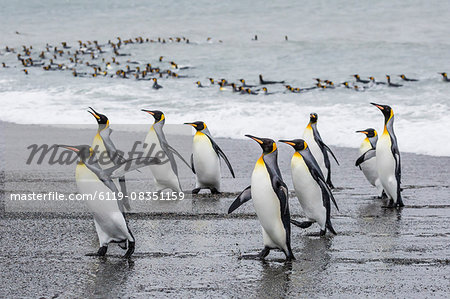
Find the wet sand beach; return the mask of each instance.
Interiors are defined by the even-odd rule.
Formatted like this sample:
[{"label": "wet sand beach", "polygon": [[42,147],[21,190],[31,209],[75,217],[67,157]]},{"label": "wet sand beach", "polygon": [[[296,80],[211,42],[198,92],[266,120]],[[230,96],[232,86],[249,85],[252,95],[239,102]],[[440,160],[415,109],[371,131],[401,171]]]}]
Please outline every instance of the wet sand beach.
[{"label": "wet sand beach", "polygon": [[[250,201],[229,216],[226,211],[238,193],[250,184],[251,171],[261,152],[259,146],[251,140],[221,139],[215,140],[227,155],[236,173],[235,180],[222,163],[222,196],[202,194],[179,201],[132,201],[133,212],[128,214],[129,225],[136,239],[136,250],[130,261],[122,259],[123,250],[111,243],[106,258],[84,256],[98,250],[98,242],[92,217],[82,202],[30,202],[10,203],[11,193],[49,192],[56,191],[67,194],[76,192],[74,166],[24,165],[23,161],[26,145],[42,141],[56,143],[90,144],[95,133],[94,126],[85,130],[44,126],[20,125],[1,122],[1,170],[0,259],[2,267],[0,273],[0,298],[26,297],[43,298],[88,297],[92,298],[125,297],[137,298],[174,296],[179,297],[331,297],[447,297],[450,291],[450,231],[449,174],[450,158],[402,153],[402,173],[404,209],[386,209],[384,201],[376,198],[376,189],[370,186],[354,163],[358,156],[357,148],[332,147],[341,165],[332,164],[335,196],[341,211],[332,210],[332,223],[338,235],[311,236],[319,230],[316,224],[305,230],[292,226],[292,247],[297,260],[287,265],[281,252],[272,251],[265,262],[242,258],[242,254],[257,254],[262,248],[261,229]],[[279,145],[279,165],[291,195],[290,204],[292,219],[302,219],[302,212],[293,191],[290,173],[290,158],[293,152],[289,146]],[[144,171],[127,175],[130,192],[152,190],[151,175]],[[145,131],[136,133],[117,130],[111,135],[118,147],[127,149],[134,140],[145,136]],[[188,160],[190,153],[190,135],[168,135],[168,140]],[[192,190],[196,181],[185,165],[178,162],[183,189]],[[282,139],[296,136],[275,136]]]}]

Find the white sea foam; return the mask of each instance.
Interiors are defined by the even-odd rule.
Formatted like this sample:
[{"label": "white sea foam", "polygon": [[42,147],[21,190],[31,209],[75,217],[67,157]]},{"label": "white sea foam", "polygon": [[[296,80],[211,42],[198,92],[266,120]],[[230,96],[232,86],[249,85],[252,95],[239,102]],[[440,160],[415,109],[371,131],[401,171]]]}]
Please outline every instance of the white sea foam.
[{"label": "white sea foam", "polygon": [[[159,79],[163,89],[156,91],[151,88],[152,82],[109,78],[73,78],[69,71],[45,72],[38,68],[30,68],[28,77],[24,75],[15,56],[5,52],[0,44],[0,62],[5,61],[10,68],[0,70],[0,120],[21,123],[56,124],[69,123],[92,123],[92,117],[84,111],[90,105],[109,116],[111,123],[147,124],[153,121],[139,109],[159,109],[166,113],[168,123],[204,120],[214,135],[220,137],[242,138],[247,133],[275,138],[297,138],[301,136],[311,111],[319,113],[319,131],[327,144],[337,146],[358,147],[362,137],[353,131],[370,127],[383,131],[383,116],[370,102],[392,105],[396,115],[395,128],[401,151],[450,156],[450,142],[447,137],[450,124],[449,83],[443,83],[437,72],[447,71],[450,21],[444,14],[450,9],[450,3],[443,1],[430,6],[418,1],[406,7],[392,5],[391,1],[378,1],[376,6],[352,2],[300,4],[296,1],[255,5],[246,2],[230,3],[220,9],[209,3],[182,1],[153,4],[151,10],[146,3],[138,1],[132,6],[120,2],[108,6],[89,2],[89,18],[81,0],[69,8],[58,2],[52,4],[51,10],[46,10],[46,17],[39,13],[42,2],[31,0],[24,9],[16,10],[18,3],[8,1],[0,13],[3,23],[0,33],[8,46],[20,49],[22,44],[33,44],[36,51],[46,43],[66,42],[75,47],[77,39],[96,39],[103,43],[118,36],[127,37],[188,36],[190,45],[174,43],[134,45],[123,47],[120,52],[133,54],[125,58],[167,68],[170,60],[196,68],[178,72],[191,77],[183,79]],[[344,81],[353,81],[351,75],[358,72],[364,77],[372,75],[379,81],[385,81],[385,74],[391,74],[394,82],[402,81],[397,75],[403,73],[421,81],[408,83],[399,89],[382,86],[362,92],[356,92],[342,88],[331,90],[316,90],[302,94],[244,95],[218,90],[217,86],[200,89],[193,83],[198,80],[209,87],[208,77],[225,78],[234,82],[244,77],[248,84],[256,84],[260,73],[268,80],[283,80],[295,87],[313,86],[315,77],[332,80],[337,84]],[[269,91],[284,92],[285,87],[268,85]],[[14,34],[20,24],[22,34]],[[257,33],[259,42],[250,40]],[[167,62],[157,61],[162,54]],[[284,35],[289,35],[289,42],[284,42]],[[130,20],[126,22],[111,22],[111,20]],[[214,43],[205,42],[210,35]],[[302,12],[300,18],[293,11]],[[178,10],[171,10],[172,5],[176,5]],[[91,71],[85,67],[81,71]]]}]

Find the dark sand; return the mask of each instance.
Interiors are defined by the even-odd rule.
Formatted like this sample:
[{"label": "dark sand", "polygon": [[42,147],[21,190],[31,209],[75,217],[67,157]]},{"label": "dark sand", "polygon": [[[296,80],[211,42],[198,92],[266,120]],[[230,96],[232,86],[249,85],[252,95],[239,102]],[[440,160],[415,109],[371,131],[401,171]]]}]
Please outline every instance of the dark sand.
[{"label": "dark sand", "polygon": [[[223,164],[223,196],[202,195],[179,202],[133,202],[133,212],[127,217],[137,241],[135,253],[130,261],[119,258],[124,252],[112,243],[105,258],[88,257],[84,254],[97,251],[98,243],[92,218],[81,202],[40,202],[10,203],[10,193],[59,191],[66,194],[76,191],[73,166],[25,166],[20,151],[24,152],[25,145],[44,140],[53,143],[91,143],[94,130],[74,130],[0,123],[2,168],[0,230],[1,269],[0,274],[0,298],[25,297],[136,297],[165,296],[188,297],[351,297],[447,297],[450,292],[450,231],[449,174],[450,158],[403,153],[403,196],[406,206],[402,209],[384,209],[385,203],[375,198],[377,194],[354,165],[358,150],[347,148],[333,148],[341,163],[339,167],[333,164],[333,181],[338,188],[334,192],[341,211],[332,210],[332,222],[339,235],[320,238],[307,235],[318,231],[317,225],[305,230],[292,227],[292,247],[297,260],[285,265],[282,253],[273,251],[264,262],[239,258],[244,254],[257,254],[262,246],[261,232],[251,201],[231,215],[225,213],[238,192],[249,185],[253,166],[260,153],[259,145],[250,140],[216,139],[233,164],[237,178],[233,180]],[[151,190],[152,184],[145,171],[129,175],[129,191]],[[287,184],[292,187],[289,168],[292,149],[280,144],[279,164]],[[143,139],[145,133],[114,132],[113,139],[120,148],[127,148],[133,138]],[[169,138],[170,142],[187,158],[190,151],[189,137]],[[190,189],[194,184],[194,176],[179,162],[183,188]],[[297,199],[292,193],[290,204],[293,219],[301,219],[302,215]]]}]

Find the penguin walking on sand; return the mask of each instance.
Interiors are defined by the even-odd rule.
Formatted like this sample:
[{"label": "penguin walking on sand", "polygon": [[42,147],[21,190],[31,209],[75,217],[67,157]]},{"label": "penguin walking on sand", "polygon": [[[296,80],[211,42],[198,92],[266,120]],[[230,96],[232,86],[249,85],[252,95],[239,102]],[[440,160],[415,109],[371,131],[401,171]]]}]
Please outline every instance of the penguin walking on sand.
[{"label": "penguin walking on sand", "polygon": [[397,139],[395,135],[393,126],[394,122],[394,114],[393,110],[390,106],[370,103],[380,109],[385,118],[384,131],[377,142],[376,149],[376,158],[378,175],[384,190],[389,199],[389,207],[402,207],[404,206],[401,195],[401,166],[400,153],[398,147]]},{"label": "penguin walking on sand", "polygon": [[150,151],[156,153],[163,152],[169,162],[158,165],[150,165],[150,168],[154,177],[155,187],[159,192],[165,189],[170,189],[176,192],[183,192],[179,181],[177,165],[175,160],[174,155],[178,156],[189,168],[191,168],[184,158],[172,147],[167,142],[163,129],[165,122],[165,117],[163,112],[156,110],[152,111],[150,110],[142,109],[142,111],[148,113],[154,117],[154,123],[151,127],[145,139],[144,144],[147,148],[147,156]]},{"label": "penguin walking on sand", "polygon": [[303,138],[307,143],[311,152],[318,164],[323,174],[326,178],[326,182],[330,188],[334,188],[331,179],[331,166],[330,161],[328,156],[328,152],[332,155],[338,166],[339,163],[333,152],[331,150],[322,140],[317,127],[318,115],[315,113],[310,113],[310,121],[305,129],[303,134]]},{"label": "penguin walking on sand", "polygon": [[212,194],[220,194],[220,180],[221,176],[220,165],[220,157],[224,160],[228,167],[231,173],[233,178],[236,178],[231,164],[225,154],[213,139],[205,123],[201,121],[190,123],[184,123],[193,126],[196,130],[193,141],[193,152],[191,156],[191,166],[192,170],[196,176],[196,187],[192,190],[192,194],[198,194],[200,190],[205,188],[210,189]]},{"label": "penguin walking on sand", "polygon": [[263,153],[257,161],[252,174],[251,181],[251,185],[242,191],[229,208],[228,213],[231,213],[244,203],[252,199],[254,207],[262,228],[264,248],[256,257],[263,259],[267,256],[272,249],[280,249],[285,255],[287,260],[294,260],[295,258],[292,252],[290,242],[291,235],[290,226],[290,217],[288,199],[288,189],[282,178],[277,162],[277,155],[278,153],[276,144],[272,139],[255,137],[250,135],[244,135],[259,143],[263,151]]},{"label": "penguin walking on sand", "polygon": [[359,149],[360,156],[358,158],[355,163],[355,166],[359,167],[362,171],[364,175],[371,185],[377,188],[381,198],[384,194],[382,185],[378,175],[377,165],[376,158],[376,146],[378,139],[378,135],[376,131],[372,128],[367,128],[369,129],[356,131],[358,133],[362,133],[366,135],[366,138],[362,142]]},{"label": "penguin walking on sand", "polygon": [[[94,151],[89,145],[74,146],[60,145],[58,146],[72,151],[76,153],[79,159],[76,168],[75,174],[78,191],[81,194],[89,194],[93,195],[92,200],[86,200],[89,209],[93,212],[96,231],[99,239],[100,247],[97,253],[88,255],[104,256],[107,251],[109,243],[118,243],[122,249],[128,249],[123,258],[130,258],[134,252],[135,246],[135,239],[127,223],[122,204],[121,196],[118,195],[118,189],[111,179],[121,177],[127,172],[151,164],[156,164],[160,163],[160,159],[148,157],[133,160],[127,160],[107,169],[101,169]],[[101,200],[100,195],[103,195],[103,199],[109,200]]]},{"label": "penguin walking on sand", "polygon": [[296,194],[300,204],[308,220],[303,222],[291,220],[291,223],[302,228],[310,227],[314,222],[318,223],[320,227],[320,236],[325,235],[327,227],[334,235],[337,235],[332,225],[330,216],[331,212],[331,200],[339,212],[339,209],[332,193],[324,178],[322,171],[311,153],[307,144],[303,139],[296,139],[294,140],[278,140],[294,147],[295,152],[291,160],[291,170],[293,183]]},{"label": "penguin walking on sand", "polygon": [[[112,141],[110,137],[112,130],[109,125],[109,119],[105,115],[101,114],[96,111],[91,107],[88,107],[93,111],[87,111],[94,116],[98,124],[98,128],[97,133],[94,138],[91,147],[96,151],[98,156],[102,158],[99,164],[102,169],[106,169],[118,164],[124,160],[122,156],[118,153],[117,149]],[[122,177],[114,180],[114,183],[120,185],[120,191],[124,196],[123,203],[127,211],[131,209],[127,194],[126,181],[125,176]]]}]

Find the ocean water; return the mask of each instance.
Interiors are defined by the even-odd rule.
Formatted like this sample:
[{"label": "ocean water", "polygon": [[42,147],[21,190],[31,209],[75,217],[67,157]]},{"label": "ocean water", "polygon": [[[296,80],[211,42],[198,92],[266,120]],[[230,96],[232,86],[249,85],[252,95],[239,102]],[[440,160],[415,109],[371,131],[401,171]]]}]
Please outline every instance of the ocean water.
[{"label": "ocean water", "polygon": [[[354,131],[371,127],[382,131],[384,117],[370,102],[392,105],[395,113],[395,129],[401,151],[433,155],[450,156],[450,140],[447,135],[450,124],[450,83],[443,82],[438,72],[450,72],[450,17],[450,1],[378,1],[374,2],[350,1],[283,1],[279,2],[229,1],[225,2],[205,1],[2,1],[0,13],[0,62],[5,62],[10,68],[0,68],[0,120],[29,124],[50,124],[93,123],[92,116],[85,111],[88,105],[107,115],[112,123],[143,124],[153,122],[140,108],[164,110],[167,124],[199,120],[205,120],[214,136],[240,138],[245,134],[275,138],[299,138],[308,122],[310,111],[319,113],[319,130],[325,142],[332,146],[358,147],[363,137]],[[21,51],[22,45],[33,46],[31,56],[36,59],[47,43],[59,47],[63,41],[69,43],[72,52],[78,47],[77,40],[98,40],[100,44],[140,36],[152,39],[165,38],[168,42],[125,45],[119,51],[132,55],[118,58],[121,64],[109,72],[126,67],[126,59],[169,69],[169,60],[192,68],[177,72],[188,78],[159,78],[163,89],[153,90],[150,82],[106,77],[88,78],[74,78],[69,71],[45,71],[37,67],[28,68],[29,76],[25,75],[15,54],[5,52],[5,45]],[[353,81],[351,75],[356,73],[363,77],[374,76],[379,81],[385,81],[385,74],[391,74],[393,81],[405,85],[400,88],[377,87],[358,92],[342,88],[312,91],[300,94],[286,93],[282,85],[268,85],[269,91],[278,93],[270,95],[241,95],[209,86],[208,78],[225,78],[233,83],[244,77],[249,85],[257,82],[260,73],[268,80],[284,80],[293,87],[309,87],[315,84],[314,78],[328,79],[334,82]],[[188,37],[190,44],[170,42],[168,37]],[[420,82],[402,82],[398,75],[403,73]],[[106,45],[104,57],[108,62],[113,55]],[[101,58],[92,61],[87,55],[81,59],[102,65]],[[57,58],[58,63],[70,64],[66,56]],[[193,83],[200,80],[208,88],[199,88]],[[77,66],[78,71],[92,72],[91,68]],[[259,41],[251,41],[256,33]],[[164,56],[163,63],[158,61],[159,56]]]}]

